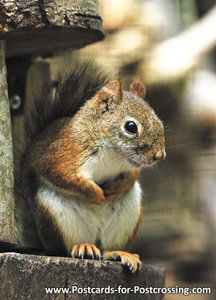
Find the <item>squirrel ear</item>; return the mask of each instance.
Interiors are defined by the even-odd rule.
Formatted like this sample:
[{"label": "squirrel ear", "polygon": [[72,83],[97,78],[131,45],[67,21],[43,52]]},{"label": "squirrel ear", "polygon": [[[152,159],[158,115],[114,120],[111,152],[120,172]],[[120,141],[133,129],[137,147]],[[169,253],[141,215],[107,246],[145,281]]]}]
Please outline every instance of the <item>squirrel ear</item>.
[{"label": "squirrel ear", "polygon": [[137,96],[141,98],[145,99],[146,93],[146,87],[138,80],[134,81],[130,86],[130,91]]},{"label": "squirrel ear", "polygon": [[109,104],[113,103],[113,102],[117,103],[121,101],[122,99],[122,91],[120,82],[117,80],[113,80],[111,81],[103,87],[101,89],[97,94],[97,100],[98,106],[100,109],[102,113],[103,113],[109,110]]}]

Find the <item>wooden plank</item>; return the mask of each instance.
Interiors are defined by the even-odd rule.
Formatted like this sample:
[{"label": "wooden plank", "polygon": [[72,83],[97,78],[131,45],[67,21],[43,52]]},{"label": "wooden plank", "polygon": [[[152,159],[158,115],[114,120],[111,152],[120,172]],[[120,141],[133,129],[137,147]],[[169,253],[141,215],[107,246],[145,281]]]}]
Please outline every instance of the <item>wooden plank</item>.
[{"label": "wooden plank", "polygon": [[[4,253],[0,255],[0,264],[1,268],[0,277],[0,291],[1,299],[23,299],[28,300],[32,299],[37,300],[55,299],[59,300],[70,299],[94,299],[98,300],[102,299],[113,300],[117,299],[156,300],[162,299],[162,294],[151,293],[143,294],[144,288],[154,287],[159,288],[164,286],[164,270],[155,266],[147,265],[143,265],[141,271],[132,274],[127,270],[118,262],[105,261],[67,258],[59,257],[50,257],[31,255],[27,255],[12,253]],[[46,294],[45,288],[57,287],[67,288],[71,291],[73,285],[80,289],[87,288],[106,288],[107,292],[100,293],[67,293],[69,294],[58,293]],[[135,285],[142,289],[142,293],[139,292],[133,293]],[[118,287],[122,287],[122,294],[118,293]],[[125,288],[130,288],[131,292],[126,293]],[[115,292],[109,292],[111,287]]]},{"label": "wooden plank", "polygon": [[100,15],[98,0],[70,0],[66,1],[58,0],[31,0],[27,1],[21,0],[19,1],[11,0],[9,1],[0,1],[0,39],[5,39],[7,43],[6,53],[7,57],[31,54],[49,54],[55,51],[70,48],[76,49],[104,38],[104,32]]},{"label": "wooden plank", "polygon": [[14,212],[13,187],[14,182],[13,179],[13,166],[12,143],[10,117],[9,103],[7,91],[6,71],[5,60],[5,43],[2,41],[0,41],[0,242],[9,243],[15,243],[15,231]]}]

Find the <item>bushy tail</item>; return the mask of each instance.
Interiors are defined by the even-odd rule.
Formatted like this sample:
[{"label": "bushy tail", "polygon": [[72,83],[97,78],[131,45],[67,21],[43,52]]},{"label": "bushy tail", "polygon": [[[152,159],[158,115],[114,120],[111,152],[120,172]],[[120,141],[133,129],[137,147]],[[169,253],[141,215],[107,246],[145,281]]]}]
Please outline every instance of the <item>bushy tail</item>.
[{"label": "bushy tail", "polygon": [[54,120],[64,117],[72,117],[87,100],[93,97],[96,92],[108,81],[110,76],[99,69],[97,66],[90,62],[86,63],[76,63],[71,71],[70,75],[66,78],[59,78],[54,98],[50,95],[47,95],[45,89],[43,94],[36,98],[31,110],[25,112],[24,119],[24,125],[25,135],[30,143],[35,137],[35,136]]}]

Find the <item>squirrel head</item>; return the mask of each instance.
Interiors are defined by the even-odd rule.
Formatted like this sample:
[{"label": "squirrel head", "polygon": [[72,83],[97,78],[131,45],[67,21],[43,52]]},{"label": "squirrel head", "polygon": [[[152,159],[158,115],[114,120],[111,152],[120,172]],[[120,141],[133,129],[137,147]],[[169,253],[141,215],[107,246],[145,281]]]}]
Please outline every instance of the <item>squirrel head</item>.
[{"label": "squirrel head", "polygon": [[130,86],[130,92],[122,90],[120,82],[117,80],[112,80],[98,91],[94,97],[86,102],[92,108],[86,110],[94,116],[86,114],[87,119],[92,121],[88,128],[89,136],[93,136],[92,142],[96,140],[96,144],[100,150],[105,150],[110,151],[114,150],[118,155],[123,164],[127,164],[132,168],[140,168],[144,166],[151,165],[159,160],[164,159],[166,155],[165,148],[164,129],[162,123],[153,110],[144,99],[146,94],[146,87],[139,81],[134,81]]}]

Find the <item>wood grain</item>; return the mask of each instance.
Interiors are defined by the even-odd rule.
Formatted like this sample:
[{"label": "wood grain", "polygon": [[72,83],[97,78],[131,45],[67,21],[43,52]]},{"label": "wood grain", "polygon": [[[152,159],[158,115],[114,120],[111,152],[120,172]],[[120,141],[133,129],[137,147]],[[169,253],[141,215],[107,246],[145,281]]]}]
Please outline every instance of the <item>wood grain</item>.
[{"label": "wood grain", "polygon": [[7,40],[6,57],[30,54],[48,54],[68,48],[76,49],[104,38],[104,32],[100,15],[98,0],[70,0],[66,1],[60,0],[31,0],[27,1],[21,0],[19,1],[12,0],[8,1],[0,1],[0,39]]},{"label": "wood grain", "polygon": [[0,242],[15,243],[15,233],[14,212],[13,187],[13,166],[12,143],[10,117],[9,103],[7,89],[6,73],[5,58],[5,45],[3,41],[0,41]]}]

